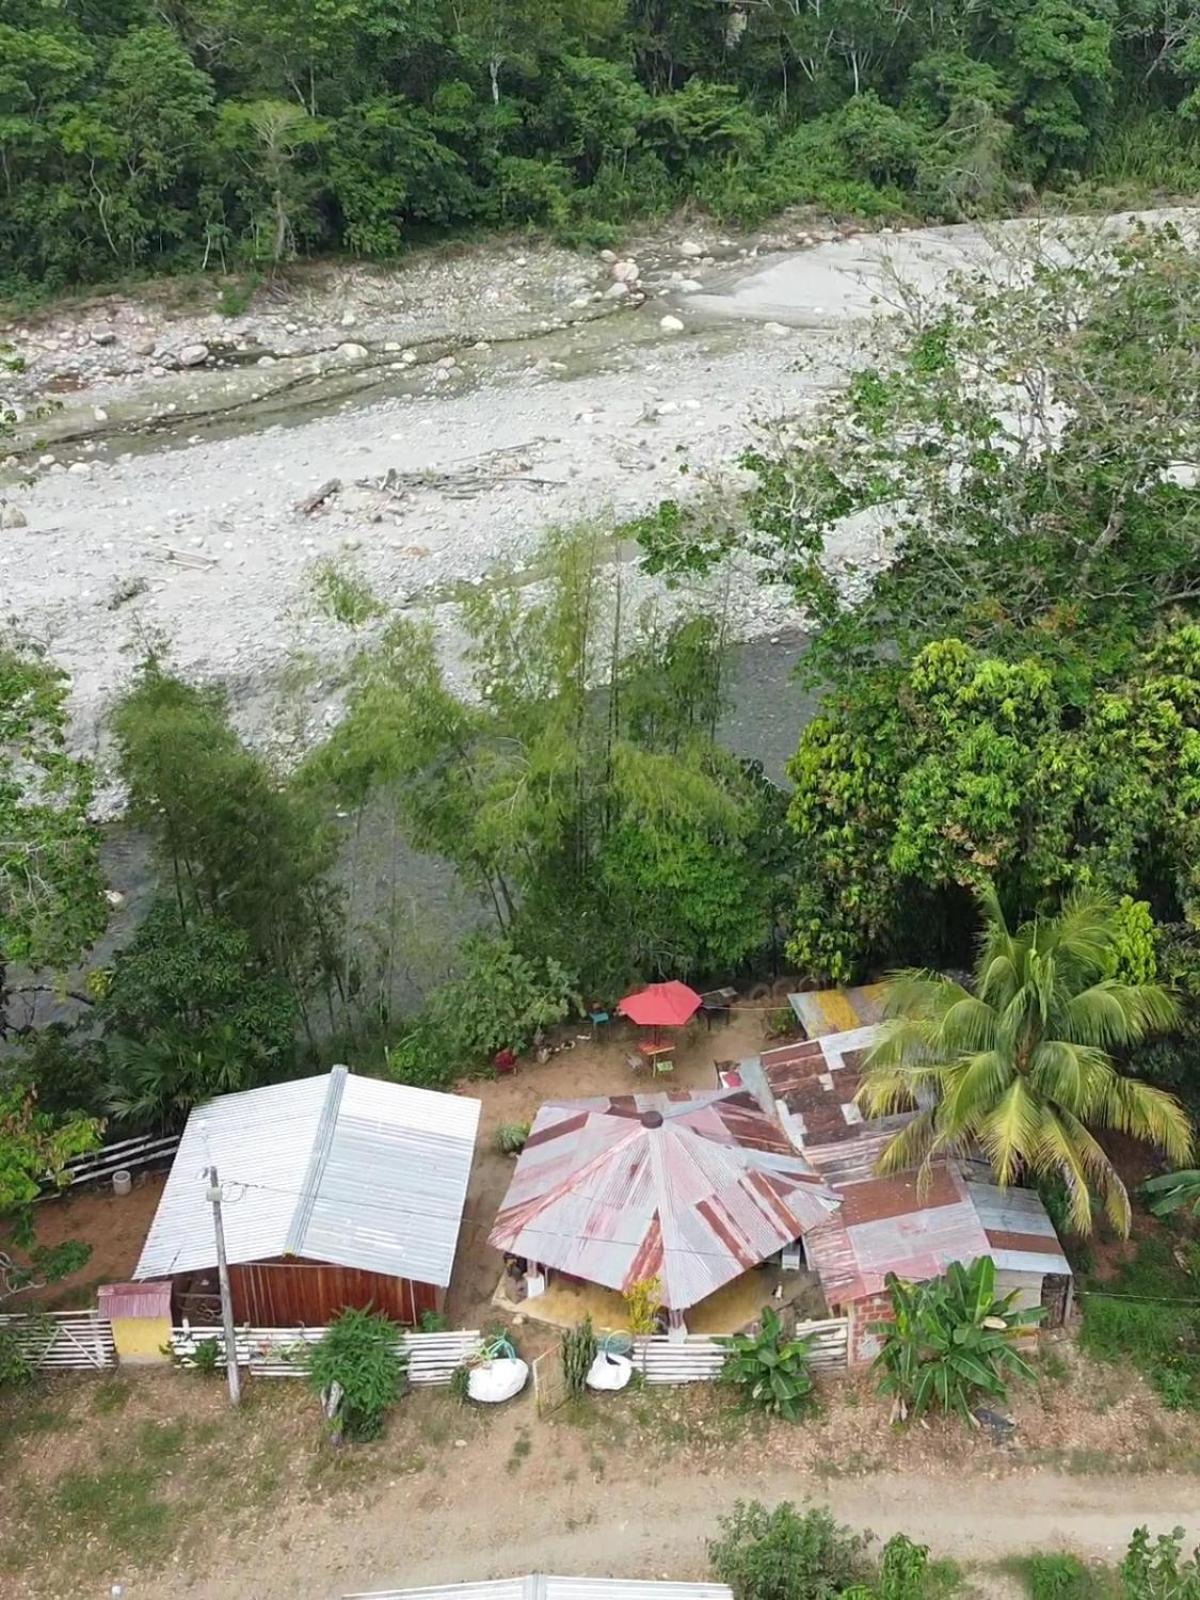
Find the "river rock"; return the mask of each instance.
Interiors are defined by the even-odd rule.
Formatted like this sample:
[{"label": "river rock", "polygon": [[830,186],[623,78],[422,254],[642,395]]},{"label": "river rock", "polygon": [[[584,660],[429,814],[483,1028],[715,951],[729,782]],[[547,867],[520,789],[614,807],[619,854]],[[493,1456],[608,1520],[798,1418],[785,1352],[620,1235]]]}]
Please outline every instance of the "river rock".
[{"label": "river rock", "polygon": [[614,280],[628,284],[636,283],[640,275],[640,269],[637,262],[631,259],[626,259],[615,262],[611,269],[611,275]]},{"label": "river rock", "polygon": [[341,358],[347,360],[358,360],[366,358],[368,354],[367,348],[360,344],[351,342],[344,342],[337,347],[336,354]]},{"label": "river rock", "polygon": [[623,281],[616,281],[604,292],[604,298],[610,300],[618,300],[627,297],[629,293],[629,286]]},{"label": "river rock", "polygon": [[679,250],[681,255],[690,259],[701,258],[704,254],[704,248],[698,243],[691,240],[684,240],[680,245]]},{"label": "river rock", "polygon": [[673,333],[678,333],[684,331],[685,324],[678,318],[672,315],[666,315],[660,319],[660,327],[664,332]]},{"label": "river rock", "polygon": [[207,362],[209,355],[208,346],[202,343],[187,344],[180,348],[176,354],[176,361],[179,366],[185,368],[193,368],[202,366]]},{"label": "river rock", "polygon": [[12,504],[0,503],[0,529],[6,530],[23,528],[27,526],[27,519],[20,507]]},{"label": "river rock", "polygon": [[79,476],[88,475],[91,470],[90,463],[80,460],[72,463],[68,469],[69,473]]},{"label": "river rock", "polygon": [[147,357],[154,354],[156,347],[156,340],[152,337],[142,337],[133,342],[132,349],[135,354],[142,357]]},{"label": "river rock", "polygon": [[354,312],[350,310],[346,310],[341,317],[341,326],[347,328],[351,328],[355,326],[357,322],[357,318]]},{"label": "river rock", "polygon": [[786,336],[790,330],[786,326],[776,321],[769,321],[764,324],[764,331],[775,336]]},{"label": "river rock", "polygon": [[91,342],[99,346],[113,346],[116,342],[117,335],[109,329],[93,329],[90,334]]},{"label": "river rock", "polygon": [[99,423],[105,423],[108,419],[108,413],[104,408],[97,406],[93,410],[94,420]]},{"label": "river rock", "polygon": [[698,280],[688,278],[680,280],[678,287],[680,292],[688,294],[699,292],[702,288],[702,284]]}]

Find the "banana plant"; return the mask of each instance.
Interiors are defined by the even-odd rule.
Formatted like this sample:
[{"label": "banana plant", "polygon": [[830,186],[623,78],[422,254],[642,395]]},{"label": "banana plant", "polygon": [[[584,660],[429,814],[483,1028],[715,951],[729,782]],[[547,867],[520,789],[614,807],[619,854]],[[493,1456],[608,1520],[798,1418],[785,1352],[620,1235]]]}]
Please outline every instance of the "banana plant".
[{"label": "banana plant", "polygon": [[893,1399],[894,1416],[899,1420],[918,1417],[931,1408],[957,1414],[975,1426],[972,1403],[982,1396],[1003,1403],[1007,1398],[1007,1379],[1035,1377],[1031,1364],[1015,1349],[1015,1339],[1044,1316],[1043,1308],[1015,1309],[1016,1291],[998,1298],[993,1259],[984,1256],[968,1266],[952,1262],[944,1277],[913,1285],[889,1273],[885,1285],[891,1301],[891,1316],[871,1327],[882,1342],[875,1364],[878,1392]]},{"label": "banana plant", "polygon": [[1141,1193],[1148,1198],[1149,1208],[1154,1215],[1161,1217],[1189,1207],[1195,1215],[1200,1216],[1200,1169],[1184,1169],[1148,1179],[1141,1187]]},{"label": "banana plant", "polygon": [[721,1372],[721,1381],[738,1387],[747,1404],[788,1421],[795,1421],[812,1406],[813,1384],[809,1369],[811,1338],[786,1339],[777,1313],[771,1307],[763,1307],[758,1333],[734,1335],[716,1340],[728,1350]]}]

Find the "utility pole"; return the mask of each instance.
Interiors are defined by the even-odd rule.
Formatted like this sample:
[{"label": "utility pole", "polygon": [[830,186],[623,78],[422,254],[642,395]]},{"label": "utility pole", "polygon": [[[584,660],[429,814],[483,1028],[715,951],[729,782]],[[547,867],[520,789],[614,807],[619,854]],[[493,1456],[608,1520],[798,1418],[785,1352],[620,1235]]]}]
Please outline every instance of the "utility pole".
[{"label": "utility pole", "polygon": [[226,1370],[231,1404],[236,1408],[240,1403],[240,1378],[237,1361],[236,1337],[221,1206],[222,1194],[216,1164],[211,1164],[208,1169],[209,1186],[206,1196],[212,1205],[218,1266],[219,1285],[225,1342]]}]

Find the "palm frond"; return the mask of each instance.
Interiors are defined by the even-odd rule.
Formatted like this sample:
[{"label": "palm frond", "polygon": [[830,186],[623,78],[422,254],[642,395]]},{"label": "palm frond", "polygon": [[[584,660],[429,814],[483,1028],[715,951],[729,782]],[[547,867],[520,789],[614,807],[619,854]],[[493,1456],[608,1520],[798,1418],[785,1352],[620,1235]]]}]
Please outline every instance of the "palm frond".
[{"label": "palm frond", "polygon": [[1168,1031],[1178,1018],[1178,1004],[1165,988],[1152,984],[1133,985],[1106,978],[1071,996],[1062,1009],[1063,1031],[1067,1039],[1084,1044],[1110,1047],[1139,1042],[1150,1033]]},{"label": "palm frond", "polygon": [[1052,1116],[1045,1119],[1035,1152],[1035,1168],[1041,1177],[1058,1177],[1062,1182],[1066,1193],[1068,1222],[1073,1232],[1082,1236],[1090,1235],[1093,1225],[1091,1190],[1087,1175],[1078,1153],[1060,1119]]},{"label": "palm frond", "polygon": [[1059,1163],[1058,1169],[1067,1182],[1072,1228],[1083,1235],[1091,1231],[1091,1206],[1089,1200],[1084,1221],[1081,1206],[1077,1209],[1075,1192],[1068,1178],[1068,1165],[1072,1174],[1080,1173],[1086,1191],[1094,1191],[1099,1194],[1110,1222],[1119,1236],[1126,1237],[1130,1229],[1131,1213],[1127,1190],[1107,1154],[1084,1124],[1069,1112],[1060,1109],[1056,1116],[1049,1118],[1043,1128],[1043,1149],[1048,1159],[1053,1156]]},{"label": "palm frond", "polygon": [[854,1101],[865,1117],[872,1119],[912,1109],[916,1106],[916,1089],[913,1072],[903,1068],[882,1065],[867,1070],[855,1094]]},{"label": "palm frond", "polygon": [[934,1111],[928,1110],[920,1113],[898,1131],[884,1148],[877,1163],[877,1170],[882,1175],[910,1170],[923,1165],[928,1161],[934,1141]]},{"label": "palm frond", "polygon": [[1158,1146],[1178,1166],[1184,1165],[1190,1157],[1193,1146],[1193,1131],[1187,1113],[1176,1098],[1163,1090],[1138,1080],[1114,1074],[1103,1103],[1093,1114],[1106,1125]]},{"label": "palm frond", "polygon": [[1036,1151],[1042,1112],[1038,1102],[1030,1093],[1025,1080],[1020,1076],[1015,1076],[1003,1096],[978,1124],[978,1138],[988,1156],[997,1182],[1003,1187],[1013,1184],[1024,1168],[1030,1165]]}]

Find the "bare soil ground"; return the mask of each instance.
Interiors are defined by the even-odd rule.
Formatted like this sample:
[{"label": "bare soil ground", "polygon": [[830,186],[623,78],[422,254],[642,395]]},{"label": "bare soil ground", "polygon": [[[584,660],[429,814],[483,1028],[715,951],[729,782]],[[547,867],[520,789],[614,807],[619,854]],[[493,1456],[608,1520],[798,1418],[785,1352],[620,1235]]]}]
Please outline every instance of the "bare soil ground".
[{"label": "bare soil ground", "polygon": [[[81,1269],[47,1288],[27,1291],[6,1302],[5,1310],[18,1311],[33,1303],[46,1310],[94,1306],[99,1285],[126,1281],[134,1270],[165,1181],[164,1173],[136,1176],[131,1194],[119,1198],[108,1187],[72,1192],[40,1202],[35,1209],[35,1243],[49,1248],[66,1240],[82,1240],[92,1247],[91,1257]],[[24,1255],[0,1239],[0,1248],[9,1249],[19,1260]]]},{"label": "bare soil ground", "polygon": [[1014,1396],[1015,1439],[1003,1448],[950,1422],[896,1432],[865,1380],[828,1382],[818,1417],[801,1425],[766,1425],[733,1408],[726,1392],[709,1386],[601,1397],[538,1421],[529,1395],[494,1413],[462,1408],[444,1392],[418,1392],[400,1403],[381,1442],[334,1452],[323,1442],[317,1405],[299,1380],[251,1383],[242,1412],[229,1412],[222,1381],[179,1372],[64,1381],[0,1399],[0,1592],[9,1600],[54,1600],[103,1594],[118,1581],[132,1600],[187,1593],[194,1600],[313,1600],[352,1592],[542,1570],[632,1576],[701,1577],[718,1516],[738,1498],[813,1500],[882,1536],[903,1529],[969,1566],[1035,1547],[1060,1546],[1112,1560],[1139,1522],[1200,1537],[1200,1419],[1164,1412],[1139,1378],[1124,1368],[1096,1368],[1061,1343],[1043,1353],[1040,1382]]}]

